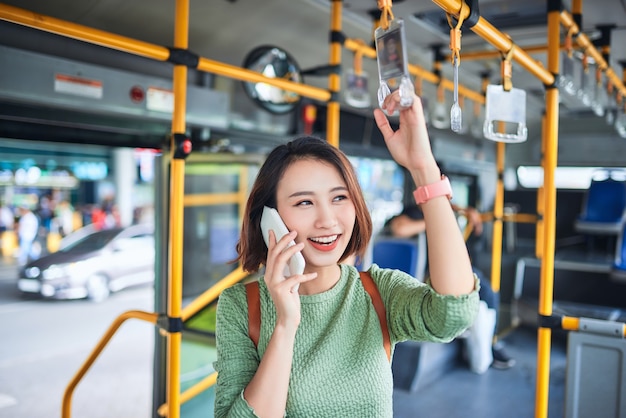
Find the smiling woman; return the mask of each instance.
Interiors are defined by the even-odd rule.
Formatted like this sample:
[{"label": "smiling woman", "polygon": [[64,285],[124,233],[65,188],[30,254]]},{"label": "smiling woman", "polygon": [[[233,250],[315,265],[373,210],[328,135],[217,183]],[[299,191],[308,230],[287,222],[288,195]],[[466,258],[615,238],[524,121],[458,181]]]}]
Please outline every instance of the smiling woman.
[{"label": "smiling woman", "polygon": [[[274,148],[259,171],[248,198],[237,252],[244,269],[253,273],[265,265],[265,273],[254,287],[237,284],[221,292],[217,310],[216,326],[217,360],[214,365],[218,373],[214,415],[320,417],[389,417],[393,415],[392,401],[393,379],[387,347],[407,339],[446,342],[457,336],[473,322],[478,305],[477,282],[472,273],[467,252],[448,199],[443,196],[432,196],[421,201],[432,240],[431,277],[424,284],[405,272],[373,266],[366,272],[359,272],[352,264],[355,256],[364,256],[372,234],[372,221],[354,169],[346,155],[323,139],[305,136]],[[394,132],[382,110],[375,111],[376,122],[394,159],[406,168],[419,188],[429,188],[442,176],[431,152],[420,101],[414,100],[414,106],[400,111],[400,127]],[[260,217],[265,206],[276,208],[289,231],[286,235],[270,233],[268,245],[264,244]],[[300,251],[306,261],[303,274],[284,273],[287,261]],[[391,115],[400,105],[400,93],[395,91],[385,98],[384,107]],[[260,313],[260,326],[251,326],[255,311]],[[248,322],[248,329],[240,325]]]},{"label": "smiling woman", "polygon": [[[122,220],[133,220],[130,203],[152,202],[156,224],[157,275],[155,311],[171,317],[167,331],[155,333],[154,410],[167,401],[171,417],[179,406],[177,392],[186,391],[184,374],[179,371],[177,319],[207,300],[196,296],[216,297],[227,284],[250,279],[232,260],[236,258],[251,272],[260,267],[261,336],[257,351],[245,332],[247,299],[243,285],[230,288],[220,296],[218,412],[252,416],[251,405],[261,416],[271,400],[276,416],[390,416],[388,366],[381,344],[383,332],[351,261],[366,245],[372,231],[410,199],[415,185],[425,190],[440,179],[427,147],[420,112],[401,114],[399,134],[376,111],[377,131],[370,108],[352,109],[342,76],[350,71],[370,78],[358,104],[375,103],[378,70],[373,42],[380,14],[374,1],[286,0],[204,2],[135,0],[4,0],[0,10],[0,200],[18,206],[32,185],[41,191],[60,188],[75,209],[97,203],[114,189]],[[562,190],[560,167],[624,167],[624,68],[626,56],[624,0],[490,2],[464,16],[470,1],[395,0],[392,14],[405,22],[406,54],[390,55],[382,73],[406,63],[423,106],[434,105],[449,116],[452,97],[477,135],[428,124],[435,154],[451,181],[455,199],[464,198],[485,215],[485,232],[475,246],[487,254],[482,270],[492,273],[493,286],[502,290],[501,339],[516,325],[514,306],[528,299],[533,321],[541,317],[538,362],[526,362],[519,370],[537,370],[537,388],[548,388],[549,324],[565,323],[547,303],[535,304],[539,294],[548,296],[553,274],[572,284],[585,270],[565,273],[561,265],[611,270],[615,254],[615,236],[589,238],[574,233],[586,188]],[[424,288],[405,277],[376,267],[369,271],[384,300],[392,340],[442,338],[448,331],[423,336],[410,326],[416,323],[431,331],[441,324],[417,309],[408,309],[415,317],[396,311],[421,305],[447,306],[450,295],[471,299],[471,278],[449,268],[463,269],[464,260],[455,237],[447,233],[446,199],[434,198],[423,204],[428,219],[433,275]],[[483,388],[482,383],[457,374],[439,395],[411,393],[410,418],[417,407],[430,417],[477,416],[532,416],[526,374],[497,395],[481,389],[457,402],[451,396],[469,394],[461,387]],[[86,259],[57,262],[35,267],[19,283],[24,294],[63,296],[63,292],[98,300],[126,284],[90,267]],[[500,83],[503,57],[511,58],[512,86],[525,91],[528,141],[511,146],[484,141],[485,101],[487,85]],[[365,209],[347,164],[316,157],[290,160],[296,148],[279,147],[254,199],[254,211],[242,208],[267,150],[310,131],[352,156],[367,205]],[[263,244],[257,217],[264,204],[279,210],[293,235]],[[610,293],[594,279],[569,288],[585,296],[581,303],[603,303],[613,309],[623,288]],[[459,67],[449,65],[450,24],[464,18]],[[277,275],[285,259],[299,250],[309,269],[302,275]],[[395,166],[408,164],[410,174],[395,184],[392,167],[381,174],[365,160],[372,157]],[[544,263],[540,277],[517,275],[516,263],[531,255]],[[154,164],[130,164],[130,147],[153,150]],[[172,145],[186,136],[193,142],[193,151],[184,162]],[[609,392],[595,382],[581,391],[594,400]],[[529,188],[524,181],[523,166],[542,170]],[[196,398],[184,408],[211,408],[213,390],[206,391],[211,407]],[[407,147],[406,127],[420,134],[414,149]],[[436,364],[418,342],[420,363]],[[602,367],[585,361],[584,370],[616,369],[615,363]],[[412,374],[396,346],[395,364]],[[470,177],[477,193],[467,193],[460,181]],[[190,359],[183,331],[182,370]],[[203,355],[193,358],[205,368],[214,357]],[[581,414],[612,416],[606,408]],[[547,404],[547,391],[536,399],[538,408]],[[11,416],[45,416],[49,415],[8,411]],[[116,254],[128,253],[132,245],[119,244]],[[284,289],[293,289],[292,282],[301,283],[297,297]],[[554,285],[557,303],[567,297]],[[568,188],[579,174],[565,174]],[[598,255],[602,263],[580,263]],[[414,367],[421,385],[424,368]],[[126,266],[139,262],[136,251]],[[428,398],[439,405],[423,407]],[[127,51],[139,46],[139,57]],[[508,253],[501,257],[503,237]],[[287,251],[287,239],[298,244]],[[143,176],[152,165],[154,177]],[[374,379],[365,393],[358,390]],[[0,390],[14,395],[14,387]]]}]

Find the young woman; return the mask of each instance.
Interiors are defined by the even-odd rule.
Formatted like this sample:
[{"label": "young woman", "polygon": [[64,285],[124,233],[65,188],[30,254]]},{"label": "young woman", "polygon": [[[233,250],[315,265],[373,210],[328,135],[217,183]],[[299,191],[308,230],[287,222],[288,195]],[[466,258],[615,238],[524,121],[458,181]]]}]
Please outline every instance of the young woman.
[{"label": "young woman", "polygon": [[[251,272],[265,264],[265,274],[259,281],[261,320],[258,346],[248,335],[249,321],[245,285],[237,284],[221,293],[217,311],[217,379],[215,410],[216,417],[392,417],[393,382],[390,363],[383,345],[383,331],[370,296],[361,282],[358,271],[347,261],[366,250],[372,231],[371,220],[353,169],[345,155],[325,141],[305,136],[274,149],[259,172],[248,201],[237,250],[244,269]],[[391,345],[407,339],[448,342],[472,324],[478,307],[478,283],[473,274],[467,250],[447,196],[448,192],[432,154],[420,100],[416,97],[411,108],[400,110],[400,126],[395,132],[381,109],[374,110],[375,120],[394,159],[409,170],[416,185],[428,232],[430,279],[424,284],[399,271],[372,267],[369,271],[383,302]],[[264,243],[260,227],[263,206],[275,207],[291,232],[278,241],[271,232],[269,250]],[[283,271],[288,259],[300,250],[307,264],[304,273],[284,278]],[[389,115],[399,108],[399,94],[395,92],[385,99],[383,107]],[[291,239],[298,244],[289,247]]]}]

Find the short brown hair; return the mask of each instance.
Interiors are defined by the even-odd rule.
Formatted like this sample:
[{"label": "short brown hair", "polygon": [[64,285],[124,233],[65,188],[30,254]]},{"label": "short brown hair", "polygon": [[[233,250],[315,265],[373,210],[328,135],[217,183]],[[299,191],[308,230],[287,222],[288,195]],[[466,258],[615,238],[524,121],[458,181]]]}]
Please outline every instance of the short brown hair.
[{"label": "short brown hair", "polygon": [[304,136],[278,146],[272,150],[260,170],[250,192],[244,213],[240,239],[237,245],[238,256],[235,261],[240,261],[244,270],[248,272],[255,272],[267,260],[267,247],[264,242],[260,226],[260,220],[262,212],[264,206],[276,208],[276,199],[277,185],[287,168],[294,162],[307,159],[322,161],[336,168],[347,187],[350,198],[354,202],[356,218],[352,234],[347,247],[339,261],[343,260],[348,256],[354,254],[362,256],[367,248],[373,230],[371,218],[362,193],[354,168],[344,153],[324,140],[316,137]]}]

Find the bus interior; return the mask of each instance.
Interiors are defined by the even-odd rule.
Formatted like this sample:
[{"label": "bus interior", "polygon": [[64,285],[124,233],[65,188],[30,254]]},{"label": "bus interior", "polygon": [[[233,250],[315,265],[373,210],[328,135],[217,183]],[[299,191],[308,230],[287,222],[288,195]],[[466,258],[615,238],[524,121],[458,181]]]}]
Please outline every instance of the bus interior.
[{"label": "bus interior", "polygon": [[[54,154],[61,165],[77,152],[83,160],[115,164],[115,149],[144,150],[150,155],[152,172],[144,182],[140,197],[154,205],[157,236],[155,311],[141,318],[155,324],[153,416],[212,416],[214,372],[183,383],[169,381],[168,371],[194,368],[200,355],[205,366],[214,360],[214,314],[219,291],[237,282],[252,279],[233,263],[246,194],[268,151],[302,133],[323,137],[346,152],[357,171],[378,234],[389,217],[400,212],[411,196],[412,182],[390,157],[372,116],[380,84],[373,33],[387,18],[404,19],[406,58],[412,81],[427,110],[433,153],[454,186],[455,204],[477,208],[483,215],[484,231],[479,238],[467,231],[468,246],[501,298],[497,337],[505,342],[519,362],[514,371],[476,376],[457,364],[463,355],[461,343],[433,349],[422,345],[402,346],[395,359],[394,415],[400,417],[596,416],[626,418],[625,324],[626,320],[626,216],[626,4],[624,0],[572,1],[439,1],[310,0],[116,1],[9,0],[0,3],[0,195],[21,192],[11,174],[26,157],[42,166]],[[507,85],[523,94],[522,118],[508,136],[486,139],[487,88]],[[72,197],[94,202],[102,175],[82,178]],[[274,53],[289,71],[281,77],[258,73],[259,61]],[[458,132],[451,131],[449,112],[455,102],[463,109],[463,128]],[[356,101],[348,77],[355,74],[367,80],[365,94]],[[183,332],[173,331],[159,322],[159,314],[183,319]],[[69,388],[61,416],[69,418],[71,393]],[[608,353],[605,364],[594,358],[599,353]],[[463,36],[450,40],[455,26]],[[594,370],[617,370],[604,377]],[[172,387],[184,395],[177,397],[167,391]]]}]

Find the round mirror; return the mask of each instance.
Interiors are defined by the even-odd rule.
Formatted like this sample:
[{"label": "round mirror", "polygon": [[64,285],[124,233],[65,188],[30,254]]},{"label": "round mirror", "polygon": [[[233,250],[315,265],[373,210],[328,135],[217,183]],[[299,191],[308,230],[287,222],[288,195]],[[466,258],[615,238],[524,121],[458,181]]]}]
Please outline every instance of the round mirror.
[{"label": "round mirror", "polygon": [[[282,78],[291,81],[301,83],[301,77],[300,68],[292,57],[285,51],[277,47],[269,46],[262,46],[254,49],[247,55],[244,61],[243,67],[250,70],[262,73],[264,76],[274,78]],[[286,91],[266,83],[243,82],[243,87],[248,96],[260,106],[271,113],[278,114],[282,114],[290,112],[295,109],[301,99],[299,95],[295,93]]]}]

